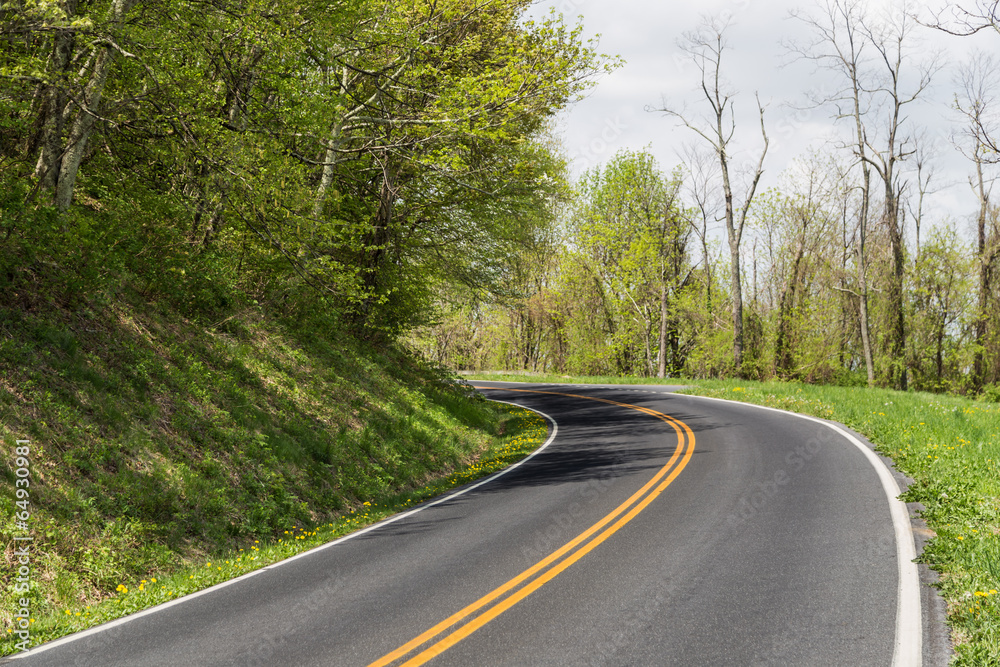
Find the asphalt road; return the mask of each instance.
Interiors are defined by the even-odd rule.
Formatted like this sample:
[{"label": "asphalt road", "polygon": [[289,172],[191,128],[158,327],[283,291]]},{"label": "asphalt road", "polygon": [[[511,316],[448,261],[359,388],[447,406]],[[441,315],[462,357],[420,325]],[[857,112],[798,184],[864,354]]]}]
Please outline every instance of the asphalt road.
[{"label": "asphalt road", "polygon": [[863,453],[823,425],[751,407],[665,393],[661,388],[619,388],[477,384],[553,393],[483,389],[491,397],[544,411],[558,424],[558,432],[545,449],[515,469],[483,485],[394,522],[164,608],[11,661],[17,665],[335,665],[408,664],[455,665],[889,665],[893,664],[900,576],[890,506],[875,469]]}]

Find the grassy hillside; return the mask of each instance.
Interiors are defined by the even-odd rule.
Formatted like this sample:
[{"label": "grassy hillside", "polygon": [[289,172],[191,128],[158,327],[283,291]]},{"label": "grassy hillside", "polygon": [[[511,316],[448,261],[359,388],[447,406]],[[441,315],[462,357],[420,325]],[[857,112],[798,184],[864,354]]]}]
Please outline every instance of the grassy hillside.
[{"label": "grassy hillside", "polygon": [[[266,545],[285,544],[267,555],[272,560],[288,554],[289,540],[316,541],[379,518],[378,506],[412,503],[442,487],[404,494],[469,466],[487,452],[511,454],[499,448],[532,424],[512,411],[470,397],[468,390],[391,345],[361,342],[324,318],[282,318],[255,308],[216,324],[186,320],[176,309],[124,288],[115,295],[72,300],[30,294],[30,303],[6,303],[0,311],[0,436],[2,440],[0,537],[5,545],[0,625],[9,640],[17,605],[15,537],[26,535],[16,518],[16,500],[17,440],[27,440],[30,479],[27,527],[32,535],[30,608],[37,622],[33,638],[58,636],[73,627],[53,628],[52,613],[87,616],[100,601],[145,589],[151,577],[182,571],[227,554],[256,554]],[[193,583],[205,584],[237,573],[213,569]],[[142,605],[136,597],[112,617]],[[467,479],[458,474],[448,484]]]}]

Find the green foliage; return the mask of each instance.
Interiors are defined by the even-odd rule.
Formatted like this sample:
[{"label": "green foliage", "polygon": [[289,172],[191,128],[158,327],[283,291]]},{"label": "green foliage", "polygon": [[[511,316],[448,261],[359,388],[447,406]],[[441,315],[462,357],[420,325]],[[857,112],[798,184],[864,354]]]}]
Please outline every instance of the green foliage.
[{"label": "green foliage", "polygon": [[983,388],[981,395],[981,401],[992,403],[1000,403],[1000,385],[993,383]]},{"label": "green foliage", "polygon": [[[595,73],[614,66],[555,14],[537,23],[523,21],[524,0],[493,3],[354,0],[339,3],[259,2],[174,5],[119,0],[81,5],[39,4],[1,10],[14,18],[0,29],[12,48],[0,57],[0,78],[12,87],[0,100],[0,163],[4,168],[4,225],[23,240],[22,248],[73,262],[69,293],[85,290],[103,271],[117,272],[121,257],[163,256],[165,266],[152,268],[147,292],[171,296],[175,305],[199,312],[224,311],[240,291],[257,300],[283,299],[307,286],[370,336],[394,335],[428,319],[435,287],[445,281],[499,291],[510,255],[533,238],[546,200],[559,194],[564,165],[538,137],[558,110],[586,89]],[[212,292],[217,285],[230,285],[233,293]],[[78,157],[80,170],[67,168]],[[44,208],[51,200],[60,213]]]},{"label": "green foliage", "polygon": [[[400,492],[378,495],[319,521],[313,514],[304,520],[288,514],[277,529],[260,533],[260,539],[237,541],[242,547],[218,548],[206,557],[194,549],[181,561],[177,553],[149,541],[149,533],[135,523],[109,522],[92,545],[73,544],[78,535],[59,535],[58,523],[51,518],[35,533],[39,542],[50,546],[43,556],[47,576],[55,582],[52,586],[34,586],[29,594],[31,609],[38,623],[31,628],[34,642],[48,641],[194,592],[302,552],[390,516],[454,488],[507,467],[536,449],[547,436],[547,423],[538,415],[508,406],[487,407],[481,397],[478,401],[458,400],[460,394],[451,396],[451,412],[461,421],[480,422],[484,413],[499,420],[495,431],[500,434],[479,456],[461,462],[453,473]],[[215,483],[206,484],[200,491],[212,497],[226,481],[224,476]],[[15,652],[14,640],[0,643],[0,654]],[[61,558],[65,542],[73,556],[69,561]]]},{"label": "green foliage", "polygon": [[972,273],[971,248],[960,240],[954,226],[943,228],[934,228],[922,246],[911,274],[910,302],[911,306],[909,346],[914,387],[934,391],[957,391],[963,389],[962,369],[970,364],[968,318],[971,313],[972,293],[970,278]]},{"label": "green foliage", "polygon": [[[126,289],[113,302],[85,301],[70,309],[51,301],[33,312],[6,305],[0,313],[0,369],[0,433],[10,452],[15,438],[31,440],[31,524],[38,547],[33,565],[33,606],[39,613],[92,604],[115,594],[116,586],[191,563],[204,556],[276,539],[292,525],[309,528],[334,521],[364,503],[396,497],[425,498],[432,491],[409,492],[476,461],[465,477],[509,463],[508,452],[495,449],[504,411],[482,401],[469,401],[468,390],[392,345],[374,346],[352,339],[331,318],[318,315],[299,323],[259,309],[232,319],[227,332],[205,328],[181,315],[168,302],[146,303],[142,295]],[[0,529],[8,541],[15,530],[12,501],[0,513]],[[10,458],[0,464],[0,475],[11,480]],[[3,599],[8,601],[13,589],[9,580]]]},{"label": "green foliage", "polygon": [[[525,253],[519,271],[512,275],[510,294],[520,297],[485,311],[483,320],[490,333],[478,342],[485,352],[478,358],[504,367],[537,370],[553,367],[566,372],[656,374],[659,357],[663,356],[668,373],[675,373],[683,366],[687,350],[681,324],[683,317],[680,307],[692,273],[687,254],[688,225],[677,203],[679,176],[666,177],[648,153],[623,151],[605,168],[586,172],[577,187],[575,206],[568,213],[566,238],[548,236],[537,252]],[[659,337],[661,320],[666,327],[662,351]],[[436,334],[428,329],[425,339]]]},{"label": "green foliage", "polygon": [[[565,195],[564,165],[544,136],[550,119],[609,65],[557,16],[525,23],[523,0],[492,3],[411,1],[151,3],[117,0],[94,3],[15,3],[0,8],[0,253],[0,435],[34,441],[33,460],[46,481],[37,487],[35,525],[47,538],[36,565],[32,608],[42,610],[101,600],[123,582],[278,534],[291,524],[314,526],[370,501],[403,493],[474,460],[495,438],[499,413],[399,349],[393,338],[430,318],[438,288],[473,289],[507,299],[524,265],[510,258],[531,253],[552,222],[555,201]],[[10,514],[0,517],[5,536],[14,527]],[[45,637],[68,629],[47,625]],[[130,599],[117,613],[139,608]]]}]

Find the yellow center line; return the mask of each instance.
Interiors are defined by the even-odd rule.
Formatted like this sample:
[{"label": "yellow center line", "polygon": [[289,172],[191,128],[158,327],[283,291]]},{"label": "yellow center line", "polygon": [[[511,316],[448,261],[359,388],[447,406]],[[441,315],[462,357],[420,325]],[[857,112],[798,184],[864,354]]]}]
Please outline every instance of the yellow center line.
[{"label": "yellow center line", "polygon": [[[494,590],[373,663],[368,667],[383,667],[406,655],[481,608],[512,590],[565,555],[631,507],[632,509],[588,543],[526,585],[403,664],[407,666],[421,665],[458,643],[545,584],[600,544],[637,515],[670,484],[687,464],[694,451],[694,434],[686,424],[669,416],[651,409],[606,399],[564,393],[533,390],[480,387],[486,389],[558,395],[593,400],[636,410],[655,417],[671,425],[678,435],[678,446],[668,461],[654,476],[626,501],[578,536],[536,564]],[[679,464],[670,470],[683,454]]]}]

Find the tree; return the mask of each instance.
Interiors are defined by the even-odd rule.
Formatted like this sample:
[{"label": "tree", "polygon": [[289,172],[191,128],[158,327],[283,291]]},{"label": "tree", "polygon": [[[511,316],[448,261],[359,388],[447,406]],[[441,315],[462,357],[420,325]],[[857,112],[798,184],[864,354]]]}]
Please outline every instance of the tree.
[{"label": "tree", "polygon": [[969,248],[959,238],[953,226],[932,230],[913,271],[912,301],[914,322],[912,340],[913,365],[916,370],[916,386],[923,390],[946,391],[961,385],[959,370],[962,363],[960,352],[963,347],[962,318],[968,313],[973,302],[970,288],[971,266]]},{"label": "tree", "polygon": [[718,175],[718,164],[714,155],[699,149],[695,144],[688,144],[683,151],[683,168],[687,176],[684,180],[685,192],[689,199],[693,200],[692,213],[688,218],[693,233],[697,236],[702,252],[701,264],[703,276],[705,305],[706,313],[711,316],[713,310],[712,291],[712,259],[710,251],[711,238],[709,233],[710,227],[719,217],[719,210],[723,207],[713,184]]},{"label": "tree", "polygon": [[994,176],[988,174],[990,163],[996,161],[996,154],[990,143],[990,135],[997,102],[994,79],[997,63],[992,56],[979,53],[960,69],[959,78],[960,91],[955,102],[955,108],[961,115],[965,124],[955,142],[963,155],[972,162],[975,172],[969,181],[978,204],[976,220],[976,256],[978,267],[978,303],[975,321],[975,348],[971,387],[978,392],[988,380],[985,358],[986,345],[989,335],[990,309],[996,305],[992,302],[993,279],[1000,242],[996,230],[988,225]]},{"label": "tree", "polygon": [[700,120],[692,118],[681,111],[665,105],[658,110],[676,119],[683,125],[694,132],[712,148],[718,160],[724,204],[724,217],[730,253],[730,278],[733,333],[733,356],[735,371],[738,377],[742,372],[744,346],[743,305],[740,248],[747,216],[763,171],[763,166],[768,147],[768,139],[764,122],[764,111],[758,96],[757,101],[763,145],[749,184],[740,198],[735,194],[731,174],[731,160],[730,147],[735,134],[734,93],[727,89],[722,76],[722,59],[727,46],[724,36],[728,23],[719,19],[708,18],[699,31],[686,34],[680,47],[693,59],[700,74],[700,89],[711,112],[707,117]]},{"label": "tree", "polygon": [[939,11],[927,25],[955,35],[964,36],[970,36],[984,30],[993,30],[1000,34],[1000,3],[996,0],[975,0],[968,10],[964,4],[949,4],[950,17],[945,17],[945,10]]},{"label": "tree", "polygon": [[53,204],[65,211],[71,203],[78,172],[97,119],[101,118],[106,105],[104,98],[109,78],[117,57],[134,58],[122,45],[126,18],[136,0],[112,0],[104,7],[101,3],[90,5],[70,0],[66,2],[27,3],[22,6],[4,7],[3,39],[20,42],[23,50],[0,72],[0,77],[33,87],[34,136],[28,140],[27,150],[38,155],[33,172],[39,188],[50,194]]},{"label": "tree", "polygon": [[[868,234],[870,208],[872,204],[871,178],[873,173],[881,183],[882,213],[880,221],[886,231],[891,253],[891,269],[887,291],[888,325],[883,338],[889,361],[886,373],[887,384],[902,389],[906,388],[905,348],[906,340],[904,305],[905,241],[903,233],[901,199],[906,185],[900,175],[900,163],[915,153],[915,134],[907,133],[905,109],[919,99],[939,67],[934,56],[916,63],[916,76],[908,75],[914,44],[913,30],[916,24],[905,7],[893,7],[890,13],[877,18],[867,14],[863,6],[853,0],[827,0],[817,16],[794,14],[814,32],[814,40],[806,45],[791,45],[794,53],[840,75],[844,83],[841,89],[815,102],[834,106],[836,118],[851,121],[853,134],[852,149],[861,171],[862,204],[858,236],[859,277],[862,318],[867,319],[867,291],[864,248]],[[868,325],[862,323],[863,336]]]},{"label": "tree", "polygon": [[691,228],[679,205],[678,195],[681,183],[678,173],[669,178],[661,173],[654,158],[646,152],[619,151],[603,168],[595,167],[582,176],[577,189],[577,204],[572,223],[572,241],[580,267],[590,276],[603,317],[608,349],[614,352],[617,372],[635,372],[662,377],[678,371],[682,363],[677,323],[671,312],[673,303],[691,277],[686,247]]},{"label": "tree", "polygon": [[391,34],[389,43],[370,52],[358,50],[364,57],[362,64],[346,60],[340,68],[350,72],[337,83],[347,100],[340,115],[327,121],[335,137],[324,141],[322,172],[312,212],[320,211],[332,184],[338,192],[354,191],[371,213],[323,240],[326,247],[309,246],[305,254],[333,264],[357,267],[360,284],[355,317],[371,325],[383,326],[409,319],[395,296],[427,284],[430,277],[444,274],[488,288],[515,244],[531,234],[528,211],[553,194],[559,178],[545,147],[530,140],[557,110],[584,90],[603,61],[579,40],[580,28],[570,29],[554,16],[540,24],[521,23],[525,1],[481,2],[454,0],[443,3],[414,3],[411,10],[390,12],[371,39]]}]

